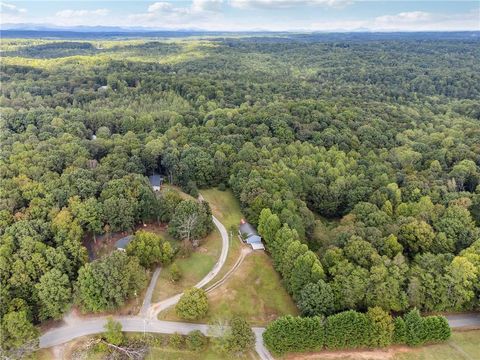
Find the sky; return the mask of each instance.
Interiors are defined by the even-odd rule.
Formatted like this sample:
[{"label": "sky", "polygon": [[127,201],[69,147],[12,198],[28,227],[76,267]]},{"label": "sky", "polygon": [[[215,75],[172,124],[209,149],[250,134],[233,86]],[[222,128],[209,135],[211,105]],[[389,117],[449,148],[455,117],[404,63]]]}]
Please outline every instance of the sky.
[{"label": "sky", "polygon": [[480,0],[475,1],[453,0],[431,0],[427,1],[405,0],[400,1],[390,0],[369,1],[353,0],[173,0],[151,1],[138,0],[94,1],[87,0],[53,1],[32,0],[28,1],[1,0],[0,4],[1,12],[0,24],[17,24],[22,23],[51,25],[68,27],[77,26],[101,26],[144,27],[154,29],[197,29],[217,31],[251,31],[258,30],[281,31],[352,31],[359,30],[382,31],[441,31],[480,30]]}]

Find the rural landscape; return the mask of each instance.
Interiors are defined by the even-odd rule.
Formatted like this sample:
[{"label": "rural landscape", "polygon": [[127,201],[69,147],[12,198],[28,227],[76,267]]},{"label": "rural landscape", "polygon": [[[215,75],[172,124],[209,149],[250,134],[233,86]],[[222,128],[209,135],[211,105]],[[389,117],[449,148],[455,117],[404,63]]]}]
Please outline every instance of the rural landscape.
[{"label": "rural landscape", "polygon": [[[61,2],[45,2],[45,10],[58,7],[57,18],[68,16],[72,23],[34,25],[34,1],[2,3],[0,129],[0,359],[99,359],[425,360],[480,360],[480,60],[480,5],[470,1],[478,28],[415,28],[411,19],[397,23],[401,30],[342,31],[258,30],[255,17],[247,18],[248,29],[208,29],[200,23],[257,12],[268,22],[272,13],[295,22],[297,11],[344,11],[358,2],[327,10],[328,1],[205,1],[119,3],[119,7],[148,6],[148,17],[137,17],[144,27],[97,26],[86,19],[116,17],[114,9],[91,10],[92,2],[75,1],[80,10],[63,10]],[[181,22],[178,28],[147,28],[152,20],[169,18]]]}]

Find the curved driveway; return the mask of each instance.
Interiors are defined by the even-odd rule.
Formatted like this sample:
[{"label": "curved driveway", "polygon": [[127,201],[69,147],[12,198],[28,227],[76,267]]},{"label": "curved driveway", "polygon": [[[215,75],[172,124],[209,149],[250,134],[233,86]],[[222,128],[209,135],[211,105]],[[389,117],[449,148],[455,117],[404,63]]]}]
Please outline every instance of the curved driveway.
[{"label": "curved driveway", "polygon": [[[216,218],[212,216],[213,221],[215,225],[220,233],[222,240],[222,247],[220,256],[218,260],[210,272],[193,287],[201,288],[207,284],[216,277],[219,272],[223,266],[227,258],[229,247],[229,240],[227,231],[223,224]],[[151,305],[148,311],[148,317],[153,319],[157,317],[158,313],[176,304],[179,300],[183,293],[181,293],[174,296]]]}]

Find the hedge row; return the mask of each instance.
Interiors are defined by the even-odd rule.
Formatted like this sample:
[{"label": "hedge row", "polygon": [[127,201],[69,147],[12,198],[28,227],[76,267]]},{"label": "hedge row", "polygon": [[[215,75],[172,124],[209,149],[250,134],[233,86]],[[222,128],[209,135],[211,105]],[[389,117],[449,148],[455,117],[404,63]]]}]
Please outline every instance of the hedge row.
[{"label": "hedge row", "polygon": [[437,316],[421,317],[418,310],[414,309],[402,317],[393,318],[386,312],[378,307],[368,309],[368,313],[362,313],[351,310],[329,316],[325,319],[320,317],[299,317],[287,316],[280,318],[269,324],[263,335],[264,341],[271,352],[279,355],[290,352],[317,351],[325,348],[331,350],[340,349],[373,348],[383,347],[393,344],[405,344],[413,346],[433,342],[445,341],[450,337],[451,331],[447,321],[443,316]]}]

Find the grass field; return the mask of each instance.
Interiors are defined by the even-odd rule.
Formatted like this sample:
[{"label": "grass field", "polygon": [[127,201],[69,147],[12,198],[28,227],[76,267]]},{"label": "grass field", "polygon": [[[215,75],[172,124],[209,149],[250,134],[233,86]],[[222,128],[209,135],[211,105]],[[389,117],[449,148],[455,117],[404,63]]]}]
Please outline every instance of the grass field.
[{"label": "grass field", "polygon": [[185,289],[193,286],[203,278],[213,267],[220,255],[221,249],[221,240],[219,232],[215,229],[201,244],[196,250],[187,257],[181,258],[176,258],[174,262],[181,269],[182,277],[180,281],[173,283],[169,278],[169,272],[171,265],[161,270],[152,298],[152,302],[157,302],[179,293]]},{"label": "grass field", "polygon": [[265,325],[279,316],[290,314],[297,315],[298,311],[293,301],[282,285],[280,277],[273,268],[270,257],[263,252],[253,252],[248,255],[240,266],[231,276],[226,283],[209,293],[210,311],[211,317],[229,318],[232,314],[238,314],[254,325]]},{"label": "grass field", "polygon": [[313,354],[304,353],[302,354],[293,354],[282,357],[283,360],[353,360],[448,360],[480,360],[480,330],[473,331],[454,331],[450,340],[445,343],[439,344],[434,344],[416,348],[406,347],[392,347],[387,349],[367,351],[349,351],[321,352]]}]

